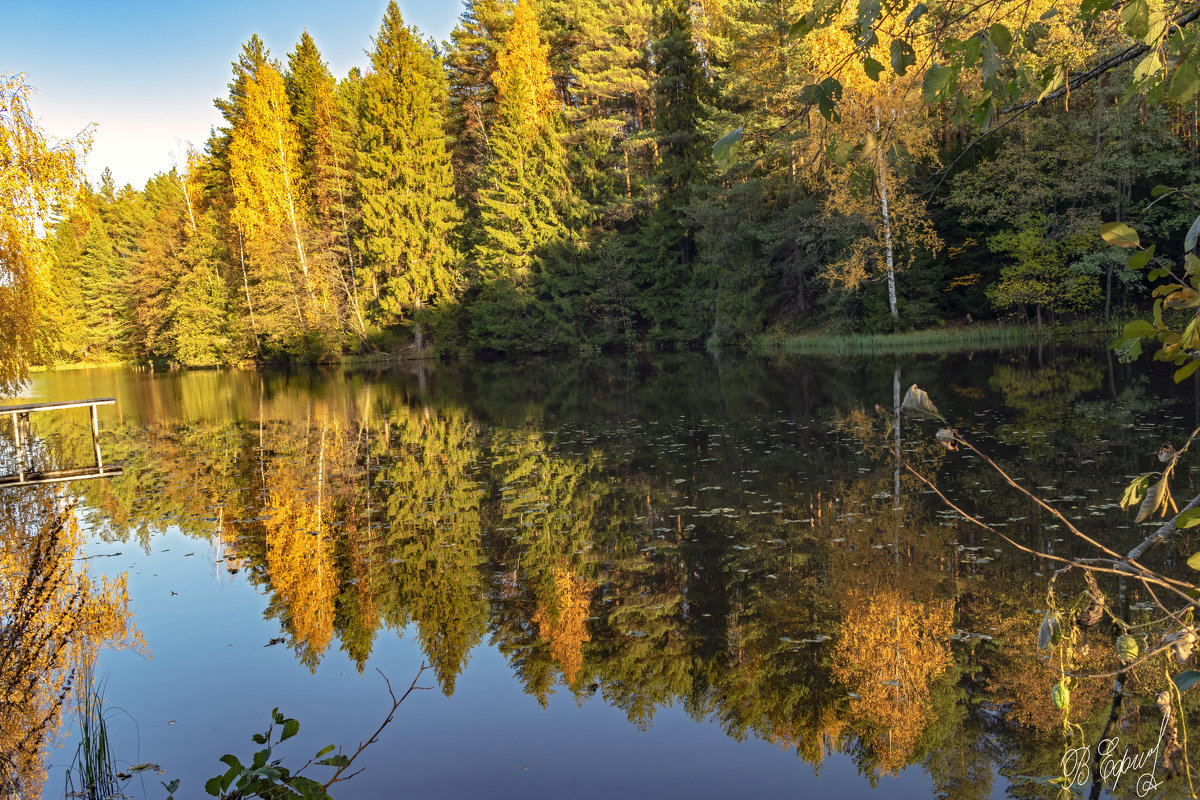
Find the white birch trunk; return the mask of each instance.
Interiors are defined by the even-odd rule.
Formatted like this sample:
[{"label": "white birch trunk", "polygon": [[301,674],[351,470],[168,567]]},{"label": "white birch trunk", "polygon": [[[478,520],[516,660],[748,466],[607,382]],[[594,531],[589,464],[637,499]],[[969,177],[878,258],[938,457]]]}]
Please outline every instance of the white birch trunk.
[{"label": "white birch trunk", "polygon": [[898,321],[898,315],[892,235],[891,231],[888,192],[888,187],[885,170],[884,147],[879,138],[881,127],[878,107],[875,107],[875,131],[877,135],[876,150],[878,167],[877,174],[880,190],[881,206],[885,248],[885,259],[887,276],[889,304],[891,316]]}]

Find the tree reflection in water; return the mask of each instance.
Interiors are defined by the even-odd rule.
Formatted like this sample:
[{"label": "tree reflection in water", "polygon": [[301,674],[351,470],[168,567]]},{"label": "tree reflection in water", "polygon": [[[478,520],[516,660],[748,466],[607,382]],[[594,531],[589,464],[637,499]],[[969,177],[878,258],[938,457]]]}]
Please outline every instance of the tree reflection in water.
[{"label": "tree reflection in water", "polygon": [[[873,405],[911,382],[947,387],[962,415],[980,419],[996,446],[1023,457],[1022,473],[1074,514],[1118,536],[1136,536],[1095,476],[1128,474],[1147,437],[1123,423],[1132,397],[1107,399],[1093,362],[1081,357],[1023,366],[979,360],[954,364],[940,379],[923,366],[862,371],[700,362],[655,362],[657,371],[538,369],[490,373],[481,365],[424,376],[191,374],[130,383],[137,409],[106,444],[126,462],[124,477],[80,488],[103,536],[148,538],[170,526],[190,538],[222,542],[225,568],[256,585],[296,657],[313,670],[338,646],[362,670],[385,635],[413,634],[447,696],[477,647],[494,646],[524,691],[544,704],[554,691],[620,708],[634,726],[649,727],[660,710],[673,705],[737,738],[777,743],[818,769],[832,752],[846,754],[871,782],[919,764],[942,796],[988,797],[997,774],[1058,775],[1061,719],[1049,697],[1057,674],[1035,643],[1046,587],[1040,563],[1007,551],[940,507],[887,457]],[[1045,550],[1068,552],[1054,526],[1003,494],[999,481],[906,422],[902,450],[1011,535]],[[1073,691],[1071,718],[1090,732],[1101,730],[1110,708],[1102,682]],[[1152,749],[1157,725],[1128,715],[1121,743]],[[1097,631],[1089,644],[1099,672],[1112,660],[1112,645]]]},{"label": "tree reflection in water", "polygon": [[7,797],[38,797],[46,776],[44,761],[47,748],[55,737],[74,682],[90,672],[100,648],[107,646],[144,646],[130,619],[125,577],[93,579],[85,561],[79,559],[83,539],[73,506],[59,487],[0,488],[0,795]]}]

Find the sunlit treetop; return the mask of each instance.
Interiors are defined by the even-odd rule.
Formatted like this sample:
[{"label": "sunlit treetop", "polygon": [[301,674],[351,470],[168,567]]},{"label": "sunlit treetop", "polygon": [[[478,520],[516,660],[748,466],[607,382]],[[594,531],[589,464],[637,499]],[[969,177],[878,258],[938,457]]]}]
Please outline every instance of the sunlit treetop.
[{"label": "sunlit treetop", "polygon": [[90,131],[84,131],[71,140],[54,141],[37,124],[31,110],[30,101],[33,91],[22,74],[0,74],[0,396],[14,391],[26,375],[28,361],[38,341],[37,310],[43,289],[38,270],[41,246],[39,231],[56,208],[69,206],[81,181],[80,163],[90,144]]}]

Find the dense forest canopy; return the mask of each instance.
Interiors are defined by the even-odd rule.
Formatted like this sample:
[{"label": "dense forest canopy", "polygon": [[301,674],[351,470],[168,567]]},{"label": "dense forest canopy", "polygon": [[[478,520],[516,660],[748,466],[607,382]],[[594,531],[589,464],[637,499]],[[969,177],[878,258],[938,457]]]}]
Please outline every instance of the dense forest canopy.
[{"label": "dense forest canopy", "polygon": [[[1200,135],[1195,9],[1155,0],[988,3],[973,7],[790,0],[469,0],[449,41],[437,45],[406,24],[392,2],[372,40],[369,68],[336,79],[307,31],[281,61],[254,35],[234,62],[228,95],[215,101],[226,122],[171,172],[153,177],[144,188],[87,185],[46,230],[40,359],[54,361],[155,360],[206,366],[255,359],[312,360],[371,350],[510,352],[733,343],[807,329],[882,331],[1014,315],[1033,324],[1070,314],[1107,319],[1118,309],[1148,305],[1154,283],[1097,235],[1101,222],[1126,221],[1169,257],[1198,211]],[[1159,184],[1180,190],[1151,196]]]}]

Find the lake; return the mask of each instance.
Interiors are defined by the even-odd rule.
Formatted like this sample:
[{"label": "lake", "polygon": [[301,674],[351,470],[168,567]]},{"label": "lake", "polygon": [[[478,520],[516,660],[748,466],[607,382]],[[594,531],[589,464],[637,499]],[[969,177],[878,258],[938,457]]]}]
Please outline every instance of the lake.
[{"label": "lake", "polygon": [[[868,797],[915,798],[1053,797],[1064,753],[1063,716],[1050,697],[1059,672],[1037,643],[1053,566],[968,523],[890,458],[878,403],[890,411],[910,384],[920,384],[951,423],[1077,525],[1124,552],[1154,528],[1117,505],[1132,477],[1158,468],[1155,454],[1166,440],[1179,445],[1200,419],[1195,382],[1176,387],[1159,364],[1121,365],[1101,347],[1045,348],[936,358],[772,359],[697,354],[493,363],[410,363],[379,368],[164,372],[105,368],[37,374],[24,402],[115,396],[99,413],[104,457],[124,474],[49,490],[73,497],[82,537],[76,568],[127,582],[126,648],[89,644],[117,766],[156,764],[121,785],[125,796],[166,797],[160,781],[181,780],[177,797],[200,797],[227,752],[248,761],[275,708],[301,722],[300,732],[276,751],[294,768],[330,742],[351,753],[376,731],[397,696],[429,665],[388,726],[354,764],[362,773],[330,790],[338,798]],[[1012,491],[980,458],[936,443],[937,423],[905,419],[889,439],[952,500],[1033,550],[1063,555],[1086,552],[1055,519]],[[42,459],[59,464],[90,464],[85,411],[32,417]],[[1070,720],[1096,735],[1109,717],[1111,681],[1095,679],[1073,689]],[[59,797],[80,736],[69,708],[49,757],[42,797]],[[1190,530],[1156,551],[1154,564],[1186,578]],[[1122,742],[1152,749],[1159,718],[1122,719]],[[11,522],[41,499],[3,488]],[[1197,493],[1195,470],[1179,467],[1179,498]],[[1153,796],[1187,796],[1185,780],[1158,787]],[[1132,777],[1124,777],[1115,795],[1136,796]]]}]

